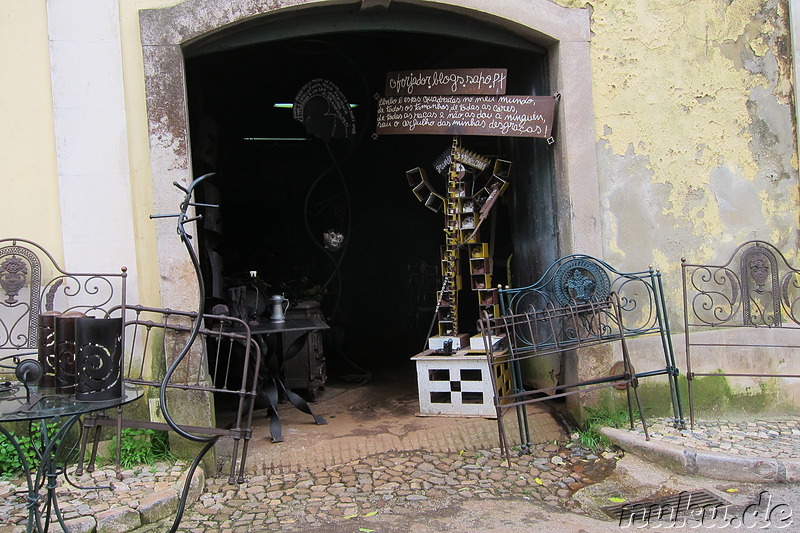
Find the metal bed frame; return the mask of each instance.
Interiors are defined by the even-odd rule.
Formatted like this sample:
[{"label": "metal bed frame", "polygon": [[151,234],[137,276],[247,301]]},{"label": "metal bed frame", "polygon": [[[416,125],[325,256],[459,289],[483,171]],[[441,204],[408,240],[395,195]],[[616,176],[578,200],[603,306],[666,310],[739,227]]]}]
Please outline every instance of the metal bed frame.
[{"label": "metal bed frame", "polygon": [[[711,377],[798,378],[800,375],[781,371],[787,362],[781,357],[770,357],[770,352],[791,355],[800,345],[796,342],[775,342],[774,338],[759,340],[759,335],[800,331],[800,270],[790,265],[782,253],[771,243],[759,240],[751,240],[740,244],[725,263],[718,265],[689,263],[685,258],[681,259],[686,356],[686,366],[691,428],[695,422],[693,382],[696,377]],[[729,352],[740,349],[758,350],[765,354],[757,360],[766,370],[758,372],[728,372],[723,361],[714,371],[696,371],[695,366],[705,363],[707,368],[709,349],[727,348]]]},{"label": "metal bed frame", "polygon": [[[503,314],[518,314],[533,310],[539,310],[569,306],[591,301],[603,301],[613,292],[618,296],[620,313],[619,334],[627,339],[658,336],[665,364],[660,367],[636,371],[635,378],[666,376],[669,386],[674,427],[685,427],[685,422],[678,380],[680,372],[676,364],[662,283],[661,272],[651,266],[645,270],[630,272],[619,271],[606,262],[586,254],[571,254],[560,258],[552,263],[538,281],[528,286],[517,288],[500,288],[498,292]],[[520,389],[525,388],[519,375],[515,386]]]},{"label": "metal bed frame", "polygon": [[[622,318],[620,301],[616,293],[610,293],[603,299],[573,300],[564,306],[539,309],[530,308],[527,312],[494,317],[484,316],[479,322],[479,328],[484,339],[492,381],[508,367],[511,371],[515,386],[504,392],[493,381],[500,444],[510,465],[510,444],[506,433],[503,411],[513,407],[516,411],[521,453],[527,452],[531,446],[531,430],[529,426],[526,406],[533,403],[612,387],[625,388],[631,429],[634,425],[634,401],[645,435],[650,439],[637,391],[638,380],[634,374],[628,351]],[[532,359],[573,350],[585,349],[612,342],[620,342],[623,366],[618,373],[585,379],[565,380],[555,385],[533,389],[520,386],[523,363]],[[503,338],[504,342],[496,348],[495,338]]]}]

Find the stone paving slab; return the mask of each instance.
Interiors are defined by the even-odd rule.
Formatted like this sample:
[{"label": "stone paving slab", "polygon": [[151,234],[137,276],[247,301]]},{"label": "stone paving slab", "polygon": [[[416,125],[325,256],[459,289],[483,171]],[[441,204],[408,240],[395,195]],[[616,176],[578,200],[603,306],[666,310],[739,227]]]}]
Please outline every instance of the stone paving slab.
[{"label": "stone paving slab", "polygon": [[601,432],[615,444],[628,452],[637,454],[650,461],[661,465],[677,473],[714,479],[756,483],[791,483],[800,482],[800,425],[795,417],[786,417],[696,420],[694,428],[675,427],[670,418],[650,421],[649,431],[650,441],[645,440],[644,431],[640,428],[626,429],[602,428]]},{"label": "stone paving slab", "polygon": [[[733,455],[773,458],[785,458],[800,459],[800,423],[797,416],[754,417],[727,419],[696,419],[694,429],[687,423],[685,428],[675,427],[670,418],[648,419],[649,431],[651,439],[681,446],[688,446],[697,450],[720,452]],[[634,427],[630,432],[639,437],[644,438],[644,433],[641,427]]]}]

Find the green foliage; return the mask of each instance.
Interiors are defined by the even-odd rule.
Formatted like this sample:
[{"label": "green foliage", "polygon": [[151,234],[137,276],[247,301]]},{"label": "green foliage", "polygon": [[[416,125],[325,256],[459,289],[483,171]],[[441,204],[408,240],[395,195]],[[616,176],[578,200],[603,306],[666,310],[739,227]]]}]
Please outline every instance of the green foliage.
[{"label": "green foliage", "polygon": [[[15,437],[24,456],[29,466],[32,470],[37,468],[38,464],[38,456],[34,443],[37,443],[41,447],[42,434],[41,429],[41,424],[35,422],[31,427],[30,433],[26,435],[18,435],[14,432],[9,432]],[[16,449],[8,438],[0,437],[0,476],[7,477],[15,475],[23,471],[22,462]],[[49,438],[53,437],[58,429],[55,423],[49,423],[46,425]]]},{"label": "green foliage", "polygon": [[[585,420],[583,428],[578,431],[579,438],[581,445],[594,451],[600,450],[610,444],[608,440],[598,432],[598,428],[603,426],[620,427],[629,423],[629,416],[627,408],[615,410],[608,409],[603,407],[597,408],[585,407],[588,414]],[[634,417],[639,415],[634,411]]]},{"label": "green foliage", "polygon": [[[146,429],[123,428],[120,449],[120,465],[126,469],[138,465],[151,465],[160,460],[174,461],[175,457],[170,451],[166,432]],[[117,436],[112,439],[112,445],[109,449],[110,456],[108,460],[112,463],[116,461],[116,452]]]},{"label": "green foliage", "polygon": [[[593,426],[609,426],[617,428],[630,423],[629,412],[626,406],[618,409],[613,410],[602,407],[598,408],[586,407],[585,408],[589,416],[586,419],[586,425]],[[638,417],[638,412],[633,413],[634,418]]]},{"label": "green foliage", "polygon": [[579,430],[579,439],[582,446],[589,449],[594,451],[602,448],[604,444],[602,435],[595,432],[594,427],[590,430]]},{"label": "green foliage", "polygon": [[[3,438],[0,442],[0,475],[5,477],[16,473],[22,470],[22,465],[16,450],[8,438]],[[23,441],[20,444],[26,456],[28,455],[26,448],[30,448],[32,452],[32,446],[28,437],[23,437]]]}]

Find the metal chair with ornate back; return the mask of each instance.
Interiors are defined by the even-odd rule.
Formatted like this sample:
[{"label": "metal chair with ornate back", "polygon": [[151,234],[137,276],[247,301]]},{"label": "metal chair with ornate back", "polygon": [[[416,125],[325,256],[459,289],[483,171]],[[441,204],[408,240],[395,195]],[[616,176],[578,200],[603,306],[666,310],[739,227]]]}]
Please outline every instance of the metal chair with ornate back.
[{"label": "metal chair with ornate back", "polygon": [[[76,357],[75,334],[76,320],[85,317],[111,319],[111,308],[124,312],[126,301],[127,268],[123,267],[116,273],[69,272],[62,268],[51,253],[35,242],[19,238],[0,239],[0,286],[3,292],[0,302],[0,360],[4,361],[6,367],[15,367],[22,363],[32,365],[37,361],[41,366],[41,384],[62,387],[75,387],[76,374]],[[123,342],[124,332],[119,328],[119,343]]]}]

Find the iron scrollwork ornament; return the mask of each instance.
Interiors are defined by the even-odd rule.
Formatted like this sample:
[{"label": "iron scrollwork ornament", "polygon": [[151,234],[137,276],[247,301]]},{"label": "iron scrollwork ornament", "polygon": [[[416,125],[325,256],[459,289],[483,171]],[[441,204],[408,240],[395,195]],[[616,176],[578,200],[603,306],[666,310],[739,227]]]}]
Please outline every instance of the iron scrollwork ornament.
[{"label": "iron scrollwork ornament", "polygon": [[26,282],[28,273],[27,265],[20,257],[9,257],[0,264],[0,283],[7,297],[5,303],[12,305],[17,303],[16,297]]}]

